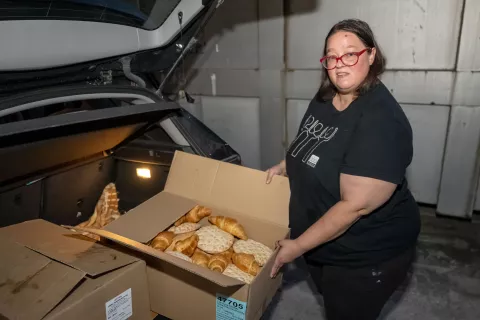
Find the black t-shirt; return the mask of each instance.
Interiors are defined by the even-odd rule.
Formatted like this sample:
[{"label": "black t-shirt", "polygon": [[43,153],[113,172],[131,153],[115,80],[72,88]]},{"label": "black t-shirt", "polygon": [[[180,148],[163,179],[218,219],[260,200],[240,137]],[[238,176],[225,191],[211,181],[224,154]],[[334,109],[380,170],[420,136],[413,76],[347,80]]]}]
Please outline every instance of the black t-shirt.
[{"label": "black t-shirt", "polygon": [[300,235],[341,199],[339,178],[341,173],[370,177],[394,183],[398,185],[392,197],[381,207],[358,221],[341,236],[306,253],[307,260],[322,264],[356,267],[375,265],[394,257],[415,244],[420,230],[420,219],[418,207],[408,188],[405,176],[406,168],[410,165],[413,153],[412,140],[412,129],[402,109],[383,83],[379,82],[376,86],[352,102],[346,110],[339,111],[333,106],[332,101],[320,102],[315,99],[312,100],[302,120],[296,137],[287,151],[286,161],[291,190],[290,209],[290,225],[293,239]]}]

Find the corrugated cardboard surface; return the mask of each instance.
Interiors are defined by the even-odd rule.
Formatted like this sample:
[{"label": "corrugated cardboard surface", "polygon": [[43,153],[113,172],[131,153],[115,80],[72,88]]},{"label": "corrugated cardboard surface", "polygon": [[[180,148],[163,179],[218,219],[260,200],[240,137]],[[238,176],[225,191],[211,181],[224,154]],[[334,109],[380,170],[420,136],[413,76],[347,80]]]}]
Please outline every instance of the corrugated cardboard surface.
[{"label": "corrugated cardboard surface", "polygon": [[256,319],[260,317],[281,283],[281,276],[272,280],[269,275],[276,251],[250,286],[234,279],[171,256],[143,244],[150,240],[158,233],[166,229],[177,219],[198,204],[206,205],[213,210],[212,215],[224,215],[235,218],[243,225],[249,237],[274,248],[275,242],[289,236],[288,221],[288,212],[289,190],[288,179],[276,176],[268,186],[265,182],[266,176],[264,172],[181,152],[176,152],[164,191],[143,203],[117,220],[104,230],[80,229],[100,235],[144,254],[143,258],[147,263],[147,272],[152,310],[175,320],[189,319],[216,319],[216,294],[220,293],[247,303],[246,319]]},{"label": "corrugated cardboard surface", "polygon": [[148,288],[144,261],[137,261],[132,264],[108,273],[98,278],[88,278],[78,287],[59,305],[44,319],[47,320],[61,320],[65,319],[74,320],[97,319],[107,319],[106,314],[106,302],[118,296],[127,290],[131,290],[132,315],[128,320],[141,320],[148,319],[150,312],[150,305]]},{"label": "corrugated cardboard surface", "polygon": [[81,270],[92,276],[95,276],[114,269],[124,266],[137,260],[136,258],[93,241],[86,241],[85,238],[76,233],[41,219],[36,219],[3,228],[0,229],[0,234],[29,248],[55,260],[68,265],[76,269]]},{"label": "corrugated cardboard surface", "polygon": [[[145,243],[150,240],[158,234],[160,230],[164,230],[180,216],[195,206],[195,202],[183,197],[163,192],[146,201],[122,216],[121,222],[119,218],[108,225],[104,229],[135,241]],[[161,206],[157,205],[161,202]]]},{"label": "corrugated cardboard surface", "polygon": [[77,311],[76,317],[90,318],[94,311],[103,318],[106,316],[106,302],[127,289],[131,289],[137,298],[133,303],[138,319],[147,318],[149,311],[149,301],[144,262],[135,257],[91,241],[72,232],[43,220],[33,220],[0,229],[0,300],[0,315],[9,319],[50,319],[73,319],[72,309]]},{"label": "corrugated cardboard surface", "polygon": [[288,179],[280,176],[275,176],[270,184],[265,183],[266,173],[261,171],[248,168],[199,156],[181,152],[176,152],[169,173],[165,188],[167,192],[212,205],[219,208],[234,211],[287,227],[289,223],[289,216],[288,209],[290,192]]},{"label": "corrugated cardboard surface", "polygon": [[54,261],[4,237],[0,237],[0,319],[41,319],[65,297],[84,277],[85,273]]}]

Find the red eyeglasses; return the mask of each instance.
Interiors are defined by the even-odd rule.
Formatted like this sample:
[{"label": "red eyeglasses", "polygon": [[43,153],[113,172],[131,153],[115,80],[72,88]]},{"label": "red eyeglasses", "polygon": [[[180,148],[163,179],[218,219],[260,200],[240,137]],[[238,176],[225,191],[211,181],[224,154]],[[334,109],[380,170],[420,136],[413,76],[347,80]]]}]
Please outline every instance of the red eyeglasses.
[{"label": "red eyeglasses", "polygon": [[339,57],[333,56],[326,56],[320,59],[320,61],[324,67],[325,69],[330,70],[335,69],[339,60],[346,66],[353,66],[357,64],[360,56],[365,52],[370,50],[372,48],[366,48],[359,52],[350,52],[343,55]]}]

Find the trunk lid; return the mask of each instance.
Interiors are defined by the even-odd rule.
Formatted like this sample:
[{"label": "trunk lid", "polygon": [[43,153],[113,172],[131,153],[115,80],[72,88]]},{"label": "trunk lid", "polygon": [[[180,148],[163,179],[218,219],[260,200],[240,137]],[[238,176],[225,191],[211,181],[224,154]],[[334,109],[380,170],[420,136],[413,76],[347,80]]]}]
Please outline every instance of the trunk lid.
[{"label": "trunk lid", "polygon": [[[8,122],[0,125],[0,165],[2,169],[0,173],[0,187],[10,185],[40,176],[59,168],[74,165],[78,162],[108,156],[119,147],[135,138],[140,136],[153,125],[177,113],[182,108],[175,102],[157,102],[152,98],[156,95],[144,89],[127,87],[109,91],[104,88],[83,88],[86,93],[112,96],[116,91],[121,93],[125,96],[150,96],[151,103],[104,108],[57,114],[25,120]],[[41,105],[53,100],[51,91],[46,96],[39,92],[37,96],[33,95],[21,100],[16,97],[1,101],[0,113],[28,107],[33,103]],[[66,92],[81,94],[81,88],[76,87],[59,93],[64,100],[68,96]]]},{"label": "trunk lid", "polygon": [[[66,1],[7,1],[0,9],[0,42],[9,44],[0,48],[0,94],[9,94],[30,89],[49,87],[59,84],[85,82],[94,84],[103,83],[118,75],[125,75],[135,82],[135,76],[162,71],[170,75],[181,59],[197,45],[197,36],[223,0],[68,0]],[[162,89],[157,87],[157,93],[161,93]]]}]

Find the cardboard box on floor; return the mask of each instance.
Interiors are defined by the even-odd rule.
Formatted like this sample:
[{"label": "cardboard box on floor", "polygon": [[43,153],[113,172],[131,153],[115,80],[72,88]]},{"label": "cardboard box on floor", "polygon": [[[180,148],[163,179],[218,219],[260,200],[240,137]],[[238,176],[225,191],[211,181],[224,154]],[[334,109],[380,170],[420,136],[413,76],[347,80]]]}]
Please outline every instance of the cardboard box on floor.
[{"label": "cardboard box on floor", "polygon": [[79,235],[66,229],[43,220],[33,220],[0,229],[0,319],[54,320],[59,319],[101,319],[116,320],[131,319],[146,319],[150,316],[149,295],[146,274],[146,265],[144,261],[93,241],[78,239]]},{"label": "cardboard box on floor", "polygon": [[[110,239],[142,253],[147,263],[147,272],[150,294],[151,310],[175,320],[190,319],[259,319],[269,304],[272,298],[281,284],[282,276],[271,279],[270,272],[277,249],[250,285],[236,279],[180,259],[145,245],[161,231],[168,229],[176,220],[198,204],[207,206],[213,210],[212,215],[223,215],[237,219],[244,227],[249,238],[260,242],[274,249],[276,241],[289,237],[288,218],[289,186],[287,178],[277,176],[267,185],[265,172],[176,151],[164,191],[148,200],[111,223],[103,230],[84,229]],[[207,219],[203,219],[202,223],[209,224]]]}]

